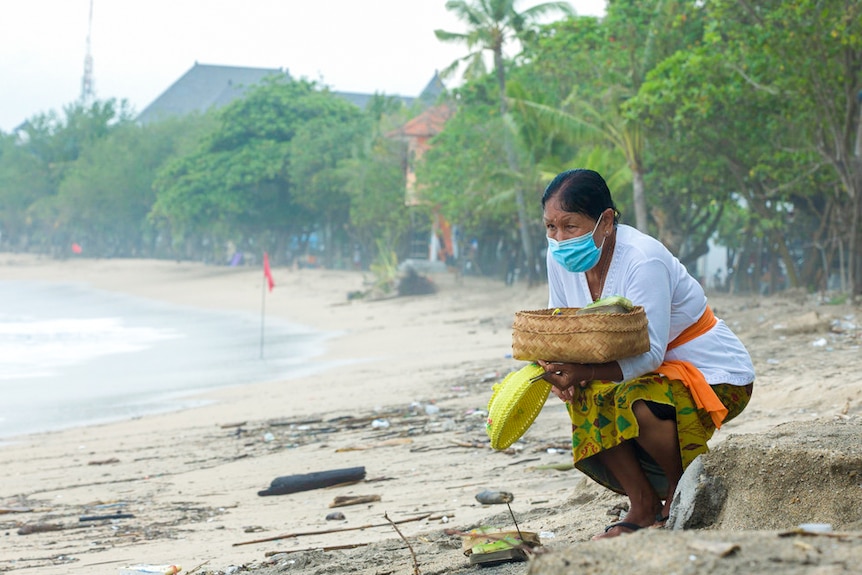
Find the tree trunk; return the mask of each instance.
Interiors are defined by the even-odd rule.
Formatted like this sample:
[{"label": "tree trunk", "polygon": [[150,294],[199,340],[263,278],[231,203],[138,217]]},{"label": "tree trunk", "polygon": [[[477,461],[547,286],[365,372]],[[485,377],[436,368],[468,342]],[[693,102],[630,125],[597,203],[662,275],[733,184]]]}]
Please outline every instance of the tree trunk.
[{"label": "tree trunk", "polygon": [[639,167],[633,171],[633,199],[635,211],[635,225],[638,230],[644,233],[648,233],[648,225],[647,208],[645,194],[645,187],[643,171]]},{"label": "tree trunk", "polygon": [[795,263],[787,245],[785,236],[779,232],[774,235],[774,240],[776,244],[779,255],[784,264],[787,277],[787,287],[798,287],[799,283],[799,276],[798,276]]},{"label": "tree trunk", "polygon": [[[520,182],[515,182],[515,199],[522,246],[528,267],[528,284],[532,286],[538,282],[536,255],[533,246],[529,228],[529,221],[523,192]],[[508,111],[506,96],[506,87],[505,72],[502,55],[502,46],[494,50],[494,61],[500,94],[500,108],[501,120],[505,121]],[[504,129],[504,146],[508,168],[515,174],[519,175],[520,171],[511,136],[508,131]]]},{"label": "tree trunk", "polygon": [[849,292],[852,297],[862,292],[862,255],[859,248],[860,244],[859,239],[861,233],[859,223],[862,207],[862,167],[862,89],[857,94],[856,137],[854,148],[854,160],[851,165],[853,170],[852,179],[855,188],[851,190],[853,211],[848,250],[848,264]]},{"label": "tree trunk", "polygon": [[[859,222],[862,209],[862,201],[860,201],[860,192],[862,192],[862,185],[859,185],[852,199],[852,206],[853,212],[849,239],[848,254],[848,269],[849,291],[851,297],[859,294],[862,287],[862,279],[860,279],[860,271],[862,271],[862,265],[860,265],[860,259],[862,259],[859,248],[860,243],[859,241],[860,230]],[[862,180],[862,170],[861,168],[856,180]]]}]

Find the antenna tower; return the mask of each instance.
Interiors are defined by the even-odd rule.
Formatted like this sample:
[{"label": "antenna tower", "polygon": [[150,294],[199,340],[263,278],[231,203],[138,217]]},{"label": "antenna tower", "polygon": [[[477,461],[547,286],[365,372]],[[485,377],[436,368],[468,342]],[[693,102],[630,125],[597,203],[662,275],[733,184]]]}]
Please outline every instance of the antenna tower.
[{"label": "antenna tower", "polygon": [[93,78],[93,60],[91,52],[91,34],[92,28],[93,0],[90,0],[90,4],[88,26],[88,30],[86,42],[86,53],[84,63],[84,73],[82,79],[80,100],[82,104],[88,104],[94,99]]}]

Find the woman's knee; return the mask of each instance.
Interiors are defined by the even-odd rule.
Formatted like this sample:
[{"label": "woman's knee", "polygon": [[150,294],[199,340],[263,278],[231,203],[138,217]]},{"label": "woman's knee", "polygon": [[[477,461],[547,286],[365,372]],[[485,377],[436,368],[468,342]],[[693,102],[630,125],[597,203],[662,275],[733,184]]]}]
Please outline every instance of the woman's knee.
[{"label": "woman's knee", "polygon": [[632,411],[640,425],[662,421],[676,421],[676,411],[674,406],[645,400],[638,400],[632,403]]}]

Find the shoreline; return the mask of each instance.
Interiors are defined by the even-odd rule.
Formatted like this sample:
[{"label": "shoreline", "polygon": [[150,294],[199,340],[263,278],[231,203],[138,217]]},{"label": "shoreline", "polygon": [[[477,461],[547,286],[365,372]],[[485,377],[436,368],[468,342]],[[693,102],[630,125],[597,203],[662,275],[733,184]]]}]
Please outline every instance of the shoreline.
[{"label": "shoreline", "polygon": [[259,319],[244,313],[190,307],[113,292],[78,283],[14,280],[0,279],[9,329],[4,352],[10,362],[3,366],[0,388],[4,397],[0,434],[2,439],[42,432],[124,420],[153,413],[171,412],[201,405],[209,391],[261,382],[272,383],[306,377],[332,366],[309,367],[309,361],[324,354],[327,341],[337,335],[278,318],[270,318],[265,327]]}]

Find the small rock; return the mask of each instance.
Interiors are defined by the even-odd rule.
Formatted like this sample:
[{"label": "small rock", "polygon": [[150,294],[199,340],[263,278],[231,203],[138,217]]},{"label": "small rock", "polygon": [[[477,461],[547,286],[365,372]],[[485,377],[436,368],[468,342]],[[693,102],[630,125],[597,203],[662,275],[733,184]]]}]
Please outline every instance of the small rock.
[{"label": "small rock", "polygon": [[485,505],[508,503],[512,502],[514,498],[513,494],[505,491],[498,491],[484,490],[476,495],[476,500]]},{"label": "small rock", "polygon": [[325,519],[329,521],[332,520],[345,520],[345,515],[341,512],[333,512],[326,515]]}]

